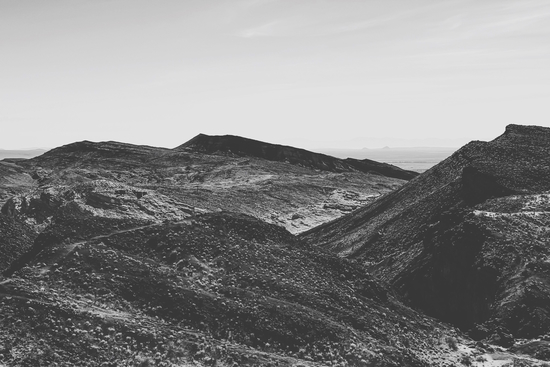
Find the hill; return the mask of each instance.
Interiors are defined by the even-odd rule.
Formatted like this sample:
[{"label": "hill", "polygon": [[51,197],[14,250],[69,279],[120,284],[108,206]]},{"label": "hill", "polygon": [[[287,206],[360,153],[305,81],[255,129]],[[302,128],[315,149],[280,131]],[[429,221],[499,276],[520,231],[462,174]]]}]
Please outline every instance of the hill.
[{"label": "hill", "polygon": [[[114,142],[96,142],[82,141],[53,149],[35,158],[11,163],[18,171],[5,173],[4,180],[21,180],[18,175],[22,175],[30,181],[25,189],[33,194],[35,203],[42,187],[79,185],[99,180],[108,181],[114,186],[121,185],[134,191],[153,192],[178,203],[202,211],[228,210],[248,214],[277,225],[282,225],[293,233],[297,233],[350,212],[401,185],[405,180],[385,176],[377,172],[364,172],[343,161],[327,156],[323,156],[326,161],[341,164],[338,169],[327,171],[296,163],[272,160],[252,155],[230,155],[208,154],[188,148],[167,149]],[[354,166],[363,167],[364,163],[353,161]],[[110,195],[115,202],[117,194],[113,191]],[[315,158],[315,153],[303,151],[310,155]],[[7,193],[4,197],[6,201],[11,197]],[[27,194],[25,200],[30,201],[31,197]]]},{"label": "hill", "polygon": [[34,181],[30,175],[23,169],[15,163],[9,160],[2,160],[0,163],[0,205],[15,194],[29,190],[34,186]]},{"label": "hill", "polygon": [[0,214],[0,272],[6,270],[11,264],[32,247],[37,234],[32,228],[32,227],[8,215]]},{"label": "hill", "polygon": [[[403,185],[404,180],[361,171],[349,165],[328,171],[308,166],[303,160],[295,163],[227,152],[208,153],[189,148],[168,149],[111,142],[94,143],[85,141],[59,147],[33,159],[10,161],[3,171],[3,188],[9,196],[2,206],[0,220],[0,255],[5,255],[0,280],[0,363],[10,366],[60,365],[211,366],[420,366],[484,365],[485,361],[499,359],[494,363],[542,366],[544,362],[515,354],[528,353],[544,359],[546,343],[517,345],[514,353],[483,343],[474,343],[457,329],[411,308],[384,280],[384,269],[394,271],[398,265],[374,263],[357,251],[355,259],[341,258],[309,241],[313,232],[297,237],[284,228],[298,232],[346,213],[364,213],[393,195],[387,193]],[[411,278],[424,287],[424,266],[438,252],[427,249],[425,259]],[[479,190],[465,189],[464,207],[481,204]],[[388,277],[409,300],[415,300],[404,289],[415,289]],[[475,207],[479,218],[491,217],[490,208]],[[459,212],[442,221],[442,228],[461,219]],[[530,274],[539,274],[545,266],[540,262],[527,268]],[[453,252],[447,262],[461,265],[464,261]],[[353,211],[383,194],[387,194],[367,208]],[[505,344],[508,335],[500,331],[495,342]],[[495,181],[507,189],[520,190],[506,181]],[[394,228],[396,237],[410,227]],[[418,176],[409,185],[422,182],[424,176]],[[542,288],[541,284],[532,281],[534,291]],[[513,278],[521,288],[524,278]],[[518,303],[529,305],[528,300],[519,298]]]},{"label": "hill", "polygon": [[550,129],[541,127],[509,125],[503,135],[490,142],[472,142],[460,149],[447,159],[397,190],[351,214],[304,233],[301,238],[309,243],[361,262],[377,277],[390,283],[414,306],[433,316],[468,330],[477,338],[502,339],[502,335],[531,338],[550,332],[550,281],[547,262],[550,252],[548,239],[550,174],[548,159],[550,151]]},{"label": "hill", "polygon": [[241,214],[229,213],[205,214],[167,223],[113,215],[92,213],[81,210],[70,202],[58,206],[51,223],[37,237],[33,246],[4,273],[8,278],[0,283],[0,300],[2,308],[0,343],[3,347],[3,363],[10,365],[92,365],[129,363],[133,365],[184,366],[238,365],[295,366],[301,364],[313,366],[337,365],[424,366],[481,354],[460,333],[403,305],[391,290],[377,282],[358,264],[300,244],[284,229]]},{"label": "hill", "polygon": [[418,175],[416,172],[406,171],[398,167],[383,163],[373,161],[368,159],[360,160],[350,158],[346,159],[341,159],[326,155],[288,146],[272,144],[259,141],[231,135],[217,136],[209,136],[204,134],[200,134],[189,141],[174,149],[192,151],[206,153],[231,154],[239,156],[244,156],[261,158],[272,161],[289,162],[289,163],[326,171],[341,172],[356,170],[366,173],[376,173],[384,176],[407,180],[411,179]]}]

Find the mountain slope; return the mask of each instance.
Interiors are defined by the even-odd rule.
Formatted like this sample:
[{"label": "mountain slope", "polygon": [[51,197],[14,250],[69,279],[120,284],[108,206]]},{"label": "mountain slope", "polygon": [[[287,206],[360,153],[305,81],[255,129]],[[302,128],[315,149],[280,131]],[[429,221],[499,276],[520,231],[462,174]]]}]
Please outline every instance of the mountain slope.
[{"label": "mountain slope", "polygon": [[[0,301],[2,305],[0,345],[4,346],[4,362],[10,365],[49,365],[53,364],[90,365],[132,363],[136,366],[144,360],[163,366],[200,365],[241,365],[322,366],[338,364],[356,366],[425,366],[461,360],[463,352],[470,355],[482,353],[464,345],[468,341],[453,329],[404,306],[389,289],[373,280],[358,264],[300,244],[285,230],[250,217],[232,213],[213,213],[171,223],[159,223],[90,215],[67,207],[63,209],[36,240],[33,248],[5,274],[11,277],[0,284]],[[463,348],[460,353],[455,350],[455,344]]]},{"label": "mountain slope", "polygon": [[449,158],[397,190],[381,198],[372,204],[353,213],[305,233],[302,237],[306,242],[363,261],[376,276],[393,284],[414,305],[437,317],[466,329],[477,328],[477,334],[488,338],[496,330],[502,329],[517,336],[533,337],[550,331],[550,282],[545,262],[550,254],[550,244],[547,236],[549,217],[546,192],[550,189],[550,166],[547,161],[550,151],[550,128],[510,125],[502,136],[490,142],[473,142],[463,147]]},{"label": "mountain slope", "polygon": [[6,270],[11,264],[14,261],[32,247],[35,238],[37,234],[31,227],[12,217],[0,213],[0,272]]},{"label": "mountain slope", "polygon": [[326,171],[339,172],[354,170],[367,173],[377,173],[385,176],[407,180],[419,175],[415,172],[403,170],[395,166],[366,159],[362,160],[353,159],[349,158],[344,160],[330,156],[292,147],[267,143],[259,141],[231,135],[217,136],[209,136],[204,134],[200,134],[189,141],[174,149],[182,151],[193,151],[207,153],[222,153],[261,158],[272,161],[280,161]]},{"label": "mountain slope", "polygon": [[[342,169],[337,172],[321,170],[307,166],[252,156],[214,155],[187,149],[170,149],[111,142],[96,143],[83,141],[53,149],[36,158],[18,161],[14,166],[31,181],[26,189],[33,188],[32,194],[14,200],[20,202],[32,202],[37,205],[42,187],[73,186],[79,191],[79,185],[101,180],[114,187],[118,185],[120,192],[148,192],[162,195],[164,201],[169,200],[200,211],[228,210],[248,214],[268,222],[283,226],[294,233],[300,232],[349,212],[371,201],[376,197],[402,185],[403,180],[374,173],[365,173],[344,162],[328,156],[322,156],[329,162],[342,164]],[[122,203],[113,190],[108,196],[117,203]],[[303,151],[314,157],[314,153]],[[357,160],[356,165],[364,164]]]},{"label": "mountain slope", "polygon": [[0,163],[0,207],[8,199],[12,196],[20,192],[23,192],[35,187],[35,183],[32,177],[23,169],[11,160],[2,160]]},{"label": "mountain slope", "polygon": [[[463,365],[485,366],[484,360],[498,357],[498,364],[543,366],[542,362],[511,354],[482,343],[474,344],[455,328],[431,318],[403,304],[402,300],[386,283],[372,276],[371,271],[382,277],[381,269],[392,269],[392,264],[377,265],[363,259],[342,259],[287,232],[280,224],[296,229],[341,215],[403,184],[403,180],[357,171],[332,172],[265,158],[146,147],[113,142],[99,143],[81,142],[58,148],[36,158],[20,161],[7,172],[32,177],[32,184],[17,191],[2,207],[0,235],[14,237],[0,243],[0,254],[14,256],[6,260],[0,282],[0,364],[14,366],[61,365],[96,366],[128,365],[139,366],[442,366]],[[524,274],[509,281],[522,290],[526,281],[529,292],[507,292],[507,305],[526,304],[524,295],[544,311],[543,286],[537,278],[545,268],[543,256],[537,264],[526,264]],[[507,203],[490,202],[487,207],[476,207],[474,218],[494,218],[495,208],[516,207]],[[419,255],[415,285],[426,279],[424,265],[431,265],[428,250],[425,262]],[[443,235],[449,225],[461,224],[460,215],[450,215],[442,223]],[[529,207],[535,212],[545,205],[545,197],[533,196]],[[543,356],[541,343],[518,350]],[[517,313],[515,307],[503,308],[501,319]],[[543,243],[530,243],[529,247],[542,247]],[[536,325],[519,319],[519,325]],[[442,250],[443,264],[448,253]],[[271,220],[276,226],[257,218]]]}]

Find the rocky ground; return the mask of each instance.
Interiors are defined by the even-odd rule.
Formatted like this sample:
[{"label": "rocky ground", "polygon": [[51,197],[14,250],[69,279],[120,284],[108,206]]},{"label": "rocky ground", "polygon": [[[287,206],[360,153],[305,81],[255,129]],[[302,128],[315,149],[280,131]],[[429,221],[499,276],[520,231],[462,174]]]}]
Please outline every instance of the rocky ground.
[{"label": "rocky ground", "polygon": [[[137,205],[149,200],[155,201],[155,205],[164,206],[164,213],[171,207],[181,205],[201,211],[211,211],[225,210],[249,214],[268,222],[283,226],[293,233],[298,233],[348,213],[403,184],[403,179],[389,177],[368,169],[359,170],[347,165],[327,169],[323,163],[318,168],[312,163],[291,163],[254,157],[244,157],[222,152],[218,154],[205,154],[189,148],[174,150],[110,142],[102,143],[80,142],[57,148],[34,159],[7,163],[3,178],[6,183],[3,187],[8,190],[10,182],[15,182],[17,187],[4,195],[4,202],[19,193],[13,200],[32,202],[43,207],[51,204],[38,202],[44,193],[49,198],[52,194],[47,191],[77,192],[77,204],[82,204],[82,194],[91,202],[90,206],[100,209],[109,199],[114,202],[108,205],[120,205],[117,215],[125,211],[129,215],[138,214],[128,206]],[[82,185],[101,180],[103,187],[87,188],[88,193],[82,193]],[[397,176],[416,174],[394,167]],[[133,192],[144,192],[143,198],[133,197]],[[314,158],[322,155],[310,153]],[[180,209],[174,208],[174,216]]]},{"label": "rocky ground", "polygon": [[550,129],[545,128],[511,125],[502,136],[490,142],[472,142],[438,165],[384,198],[344,218],[319,227],[304,234],[303,239],[362,262],[375,276],[392,284],[413,306],[469,332],[472,337],[507,347],[513,345],[515,339],[542,338],[550,331],[550,283],[548,263],[550,245],[548,241],[550,172],[547,160],[550,149]]},{"label": "rocky ground", "polygon": [[[298,237],[293,235],[347,213],[350,219],[366,210],[356,208],[372,202],[367,208],[379,208],[406,181],[373,170],[379,166],[366,162],[355,165],[285,148],[282,160],[226,150],[216,142],[214,151],[205,152],[187,145],[174,150],[110,142],[104,143],[81,142],[58,148],[31,160],[6,161],[2,173],[4,199],[0,217],[0,251],[3,274],[0,278],[0,366],[244,366],[544,366],[548,346],[545,338],[516,340],[511,350],[508,330],[498,330],[488,324],[480,324],[478,332],[494,332],[475,341],[458,329],[410,307],[422,307],[399,286],[396,293],[386,281],[395,264],[385,259],[386,274],[379,259],[341,258],[311,242],[314,231]],[[498,218],[505,217],[515,226],[524,226],[538,255],[521,263],[522,271],[505,280],[519,291],[502,297],[502,313],[491,319],[501,323],[515,319],[517,307],[537,307],[533,319],[518,321],[519,326],[545,321],[545,258],[542,227],[547,200],[544,194],[532,193],[517,200],[476,202],[473,211],[441,216],[441,225],[424,226],[417,235],[434,232],[433,238],[446,235],[450,223],[457,238],[471,238],[470,227],[462,229],[461,215],[500,234]],[[451,256],[434,245],[433,257],[445,260]],[[513,272],[516,266],[496,262],[494,266]],[[523,259],[522,246],[516,245],[517,257]],[[409,279],[425,279],[421,270]],[[440,178],[431,176],[424,180],[436,184]],[[421,175],[410,184],[423,180]]]},{"label": "rocky ground", "polygon": [[[370,335],[374,329],[355,330],[351,318],[366,306],[353,293],[349,272],[360,273],[353,264],[298,246],[286,227],[295,233],[344,214],[403,184],[402,180],[345,166],[328,170],[309,165],[228,154],[206,154],[187,149],[173,150],[111,142],[103,143],[82,142],[60,147],[31,160],[5,160],[1,166],[2,207],[0,221],[3,278],[0,282],[2,309],[0,340],[0,362],[9,365],[219,365],[268,364],[281,365],[343,363],[376,360],[390,365],[402,360],[414,365],[422,361],[405,349],[398,353],[388,335],[383,342]],[[391,308],[412,312],[388,295],[376,311],[392,313]],[[431,329],[444,328],[418,314],[414,317]],[[365,287],[379,287],[365,274]],[[239,213],[265,219],[265,223]],[[385,295],[388,289],[372,290]],[[393,321],[384,321],[395,331]]]},{"label": "rocky ground", "polygon": [[2,324],[0,335],[2,362],[10,366],[63,365],[147,365],[171,366],[184,365],[343,365],[420,366],[462,358],[449,344],[466,342],[459,332],[403,305],[390,290],[380,285],[358,264],[301,245],[284,229],[247,216],[230,213],[203,214],[188,219],[166,223],[146,222],[97,217],[89,213],[69,212],[61,215],[40,234],[31,250],[10,268],[1,284]]},{"label": "rocky ground", "polygon": [[[29,173],[12,161],[0,160],[0,202],[2,204],[10,198],[19,193],[23,193],[35,187],[36,184]],[[15,160],[16,162],[20,160]]]}]

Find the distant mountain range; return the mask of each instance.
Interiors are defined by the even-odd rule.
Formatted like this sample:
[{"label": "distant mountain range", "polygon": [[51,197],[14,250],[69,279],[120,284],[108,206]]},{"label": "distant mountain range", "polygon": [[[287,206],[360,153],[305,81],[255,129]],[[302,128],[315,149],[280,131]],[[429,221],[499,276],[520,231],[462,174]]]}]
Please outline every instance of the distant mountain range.
[{"label": "distant mountain range", "polygon": [[42,154],[48,150],[46,149],[38,149],[16,150],[10,150],[0,149],[0,159],[9,158],[31,158]]},{"label": "distant mountain range", "polygon": [[293,139],[289,140],[289,144],[306,148],[313,151],[326,150],[353,149],[352,150],[367,148],[368,149],[379,149],[385,147],[400,147],[404,148],[415,147],[432,147],[457,148],[467,143],[471,140],[465,137],[451,138],[406,138],[384,137],[359,137],[346,140],[322,141],[309,141],[306,139]]},{"label": "distant mountain range", "polygon": [[448,157],[459,148],[441,147],[385,147],[387,148],[371,149],[319,149],[315,151],[340,158],[370,159],[376,161],[392,164],[404,169],[422,172],[432,167]]}]

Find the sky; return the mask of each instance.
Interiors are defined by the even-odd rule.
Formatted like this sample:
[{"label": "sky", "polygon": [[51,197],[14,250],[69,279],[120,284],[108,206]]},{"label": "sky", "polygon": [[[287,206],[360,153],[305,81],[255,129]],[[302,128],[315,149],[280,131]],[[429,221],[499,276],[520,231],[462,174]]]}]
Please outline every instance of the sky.
[{"label": "sky", "polygon": [[367,141],[370,148],[396,141],[401,145],[459,146],[471,140],[490,140],[503,133],[507,123],[550,126],[550,0],[115,0],[0,0],[0,148],[53,147],[81,140],[102,141],[110,140],[174,148],[201,132],[214,135],[233,134],[275,143],[305,147],[358,148]]}]

